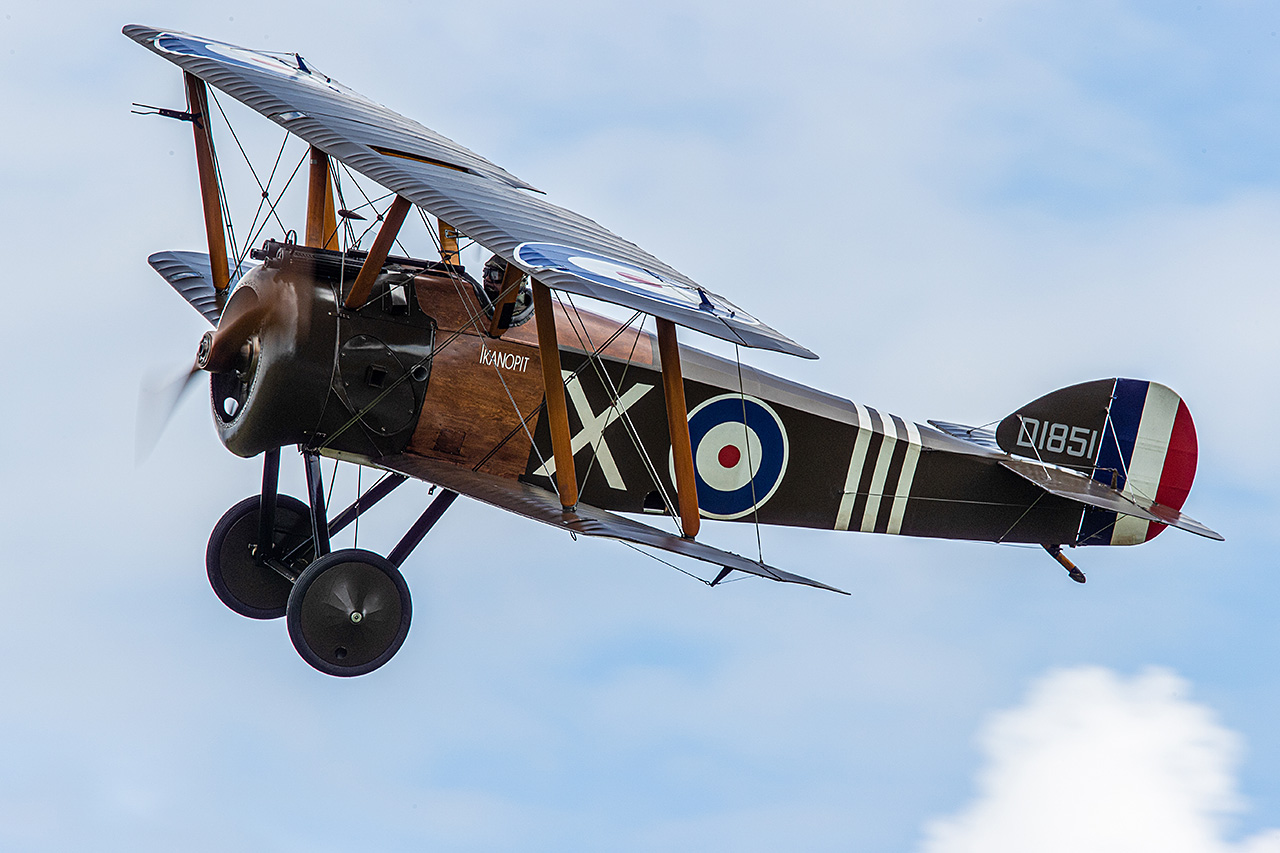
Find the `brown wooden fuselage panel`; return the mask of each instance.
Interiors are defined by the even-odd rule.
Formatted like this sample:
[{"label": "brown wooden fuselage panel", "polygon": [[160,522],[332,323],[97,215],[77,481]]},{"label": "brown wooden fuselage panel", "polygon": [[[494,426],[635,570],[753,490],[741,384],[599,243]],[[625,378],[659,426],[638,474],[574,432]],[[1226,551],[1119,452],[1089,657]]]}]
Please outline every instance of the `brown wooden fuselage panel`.
[{"label": "brown wooden fuselage panel", "polygon": [[[437,320],[437,341],[427,393],[416,430],[407,447],[407,452],[514,479],[525,473],[532,447],[529,437],[534,431],[544,396],[536,333],[532,322],[509,330],[498,340],[487,336],[488,321],[469,282],[438,276],[418,276],[414,286],[421,309]],[[622,324],[584,311],[572,314],[556,304],[557,341],[562,350],[582,352],[599,347],[616,334]],[[655,364],[655,342],[651,334],[627,329],[602,350],[604,355],[650,366]]]}]

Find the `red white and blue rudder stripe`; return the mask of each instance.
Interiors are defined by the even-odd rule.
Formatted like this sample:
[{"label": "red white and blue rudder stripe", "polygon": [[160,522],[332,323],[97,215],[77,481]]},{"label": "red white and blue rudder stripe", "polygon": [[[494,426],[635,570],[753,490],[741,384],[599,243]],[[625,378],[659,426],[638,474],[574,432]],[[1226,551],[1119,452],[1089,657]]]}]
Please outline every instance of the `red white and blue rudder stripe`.
[{"label": "red white and blue rudder stripe", "polygon": [[[1195,474],[1198,452],[1195,428],[1187,406],[1175,392],[1160,383],[1121,378],[1116,380],[1095,465],[1094,479],[1140,501],[1155,502],[1178,511],[1188,496]],[[1081,545],[1128,545],[1148,541],[1160,533],[1166,525],[1091,507],[1084,514],[1078,540]]]}]

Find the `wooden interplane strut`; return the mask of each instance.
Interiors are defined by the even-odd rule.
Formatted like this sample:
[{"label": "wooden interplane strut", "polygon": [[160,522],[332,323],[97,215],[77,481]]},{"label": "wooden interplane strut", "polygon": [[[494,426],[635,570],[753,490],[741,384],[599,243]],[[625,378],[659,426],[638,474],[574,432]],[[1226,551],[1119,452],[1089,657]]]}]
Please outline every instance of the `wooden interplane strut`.
[{"label": "wooden interplane strut", "polygon": [[385,215],[383,224],[370,250],[344,303],[346,308],[354,310],[362,306],[368,299],[374,283],[399,232],[411,203],[398,194]]},{"label": "wooden interplane strut", "polygon": [[338,247],[335,202],[328,155],[315,146],[311,146],[305,242],[305,246],[336,250]]},{"label": "wooden interplane strut", "polygon": [[499,293],[496,301],[493,306],[493,314],[491,318],[488,333],[491,337],[499,338],[510,325],[511,317],[520,289],[520,282],[525,273],[515,263],[509,263],[506,267],[503,280],[499,288]]},{"label": "wooden interplane strut", "polygon": [[439,235],[441,260],[447,264],[460,264],[459,254],[458,232],[451,226],[443,220],[437,220],[437,226]]},{"label": "wooden interplane strut", "polygon": [[543,376],[549,428],[556,470],[555,474],[562,508],[567,512],[575,509],[578,502],[578,492],[568,419],[568,412],[552,301],[549,288],[534,279],[532,286],[535,317]]},{"label": "wooden interplane strut", "polygon": [[189,112],[193,117],[193,126],[198,172],[214,286],[220,305],[225,299],[230,282],[228,257],[222,217],[222,202],[219,189],[208,109],[207,89],[204,81],[188,72],[183,72]]},{"label": "wooden interplane strut", "polygon": [[694,538],[700,530],[700,518],[684,388],[675,323],[656,317],[658,341],[670,438],[674,463],[678,507],[683,536]]}]

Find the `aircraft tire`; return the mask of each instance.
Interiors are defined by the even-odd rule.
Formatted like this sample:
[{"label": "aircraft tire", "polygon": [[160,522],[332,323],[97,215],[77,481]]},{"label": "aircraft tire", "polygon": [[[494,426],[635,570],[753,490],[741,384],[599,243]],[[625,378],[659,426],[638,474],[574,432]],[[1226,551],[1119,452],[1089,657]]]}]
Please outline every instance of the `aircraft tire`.
[{"label": "aircraft tire", "polygon": [[[270,568],[258,564],[249,551],[257,540],[260,496],[252,496],[238,503],[228,510],[216,524],[210,537],[206,553],[206,567],[209,581],[216,595],[232,611],[252,619],[273,619],[285,616],[292,583]],[[286,552],[311,538],[309,507],[297,499],[286,495],[278,495],[275,524],[275,545]]]},{"label": "aircraft tire", "polygon": [[320,672],[341,677],[362,675],[377,669],[393,657],[407,637],[411,618],[411,603],[408,586],[399,570],[388,560],[374,553],[358,549],[342,549],[317,559],[298,577],[289,596],[286,621],[291,641],[303,659]]}]

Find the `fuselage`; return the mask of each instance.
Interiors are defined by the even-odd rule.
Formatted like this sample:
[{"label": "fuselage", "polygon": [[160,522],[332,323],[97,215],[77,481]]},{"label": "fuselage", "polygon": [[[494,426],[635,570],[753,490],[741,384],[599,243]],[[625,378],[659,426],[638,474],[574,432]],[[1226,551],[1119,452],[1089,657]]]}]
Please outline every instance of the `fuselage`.
[{"label": "fuselage", "polygon": [[[1079,504],[1049,495],[1001,467],[1002,452],[957,439],[929,427],[688,347],[681,352],[701,514],[708,518],[829,529],[1008,542],[1074,543],[1083,511]],[[554,465],[542,404],[544,393],[536,336],[531,324],[510,329],[498,340],[483,334],[483,312],[473,293],[446,280],[423,278],[416,288],[419,303],[439,324],[430,384],[408,452],[552,488]],[[674,503],[673,475],[656,338],[601,316],[557,306],[557,326],[581,500],[604,509],[636,513],[669,513]]]},{"label": "fuselage", "polygon": [[[246,457],[289,442],[370,465],[403,453],[553,489],[555,469],[545,412],[543,376],[534,323],[515,326],[492,338],[480,289],[460,268],[420,261],[387,267],[369,303],[353,312],[338,297],[350,283],[351,262],[334,253],[313,253],[302,260],[277,257],[245,276],[231,302],[288,306],[288,322],[266,320],[252,339],[244,371],[214,375],[212,403],[221,438],[235,452]],[[1047,493],[999,465],[1004,452],[688,347],[680,348],[700,514],[707,518],[817,528],[1003,542],[1074,543],[1081,525],[1082,505]],[[638,328],[557,303],[555,312],[580,500],[602,509],[631,513],[672,514],[676,492],[656,338]]]}]

